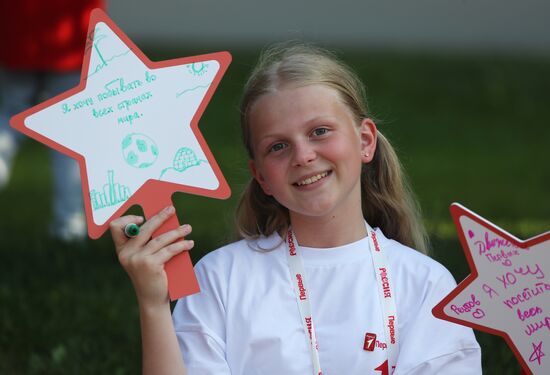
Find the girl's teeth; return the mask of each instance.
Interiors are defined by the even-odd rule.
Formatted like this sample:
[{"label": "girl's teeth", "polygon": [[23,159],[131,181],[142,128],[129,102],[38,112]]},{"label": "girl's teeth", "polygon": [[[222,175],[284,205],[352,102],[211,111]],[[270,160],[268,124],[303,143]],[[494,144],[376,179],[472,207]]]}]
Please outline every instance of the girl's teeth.
[{"label": "girl's teeth", "polygon": [[314,176],[313,176],[302,181],[297,184],[299,186],[308,185],[317,181],[327,176],[327,172],[325,172]]}]

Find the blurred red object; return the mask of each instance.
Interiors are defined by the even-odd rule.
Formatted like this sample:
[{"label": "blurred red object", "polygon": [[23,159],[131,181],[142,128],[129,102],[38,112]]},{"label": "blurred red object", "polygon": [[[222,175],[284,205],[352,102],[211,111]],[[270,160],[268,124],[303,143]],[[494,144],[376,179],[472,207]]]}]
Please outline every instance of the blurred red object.
[{"label": "blurred red object", "polygon": [[0,33],[2,41],[0,43],[0,65],[13,70],[53,71],[63,72],[80,69],[82,62],[90,14],[91,10],[95,8],[104,8],[106,0],[0,0]]}]

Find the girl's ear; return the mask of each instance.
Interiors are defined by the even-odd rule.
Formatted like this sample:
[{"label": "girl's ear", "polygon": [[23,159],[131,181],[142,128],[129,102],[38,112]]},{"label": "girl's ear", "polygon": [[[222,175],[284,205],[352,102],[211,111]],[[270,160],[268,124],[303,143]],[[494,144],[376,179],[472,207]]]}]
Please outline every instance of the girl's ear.
[{"label": "girl's ear", "polygon": [[262,175],[258,170],[254,161],[255,160],[249,160],[248,165],[251,172],[251,173],[256,180],[259,184],[266,195],[272,195],[270,191],[269,187]]},{"label": "girl's ear", "polygon": [[374,156],[376,150],[377,140],[377,129],[375,124],[373,120],[369,118],[366,118],[361,121],[360,129],[361,145],[361,157],[363,163],[367,163],[371,162]]}]

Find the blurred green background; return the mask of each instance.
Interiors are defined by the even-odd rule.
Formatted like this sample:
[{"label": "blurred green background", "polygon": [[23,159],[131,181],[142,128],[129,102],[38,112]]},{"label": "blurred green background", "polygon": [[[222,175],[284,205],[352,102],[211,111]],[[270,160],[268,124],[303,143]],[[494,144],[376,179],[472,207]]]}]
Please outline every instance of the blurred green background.
[{"label": "blurred green background", "polygon": [[[479,57],[475,55],[433,55],[416,53],[362,52],[355,50],[339,50],[342,58],[357,70],[366,83],[371,111],[379,126],[396,147],[421,203],[433,246],[432,256],[449,268],[459,282],[469,271],[448,211],[450,203],[457,201],[523,239],[550,230],[549,168],[550,112],[547,93],[550,87],[550,62],[547,58]],[[137,305],[131,283],[118,263],[108,233],[99,240],[69,245],[48,238],[48,221],[51,216],[51,177],[46,148],[29,139],[19,154],[11,184],[0,195],[0,374],[136,374],[140,372],[140,343]],[[181,222],[191,223],[196,247],[192,252],[193,261],[232,239],[232,210],[248,175],[245,156],[240,143],[237,106],[243,83],[257,56],[258,50],[232,50],[233,62],[200,122],[200,127],[234,193],[226,202],[175,193],[174,200]],[[483,350],[483,366],[487,374],[517,374],[520,368],[502,338],[475,332]],[[190,50],[161,50],[152,48],[144,50],[154,61],[206,52]]]}]

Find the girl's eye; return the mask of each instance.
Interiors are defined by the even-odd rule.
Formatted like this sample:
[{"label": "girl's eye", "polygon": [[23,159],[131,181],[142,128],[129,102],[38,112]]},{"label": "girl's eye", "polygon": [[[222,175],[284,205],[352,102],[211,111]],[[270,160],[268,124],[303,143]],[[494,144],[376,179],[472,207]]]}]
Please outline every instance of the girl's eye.
[{"label": "girl's eye", "polygon": [[315,136],[321,136],[327,134],[329,130],[326,128],[322,127],[321,128],[317,128],[311,133]]},{"label": "girl's eye", "polygon": [[285,148],[285,144],[283,143],[277,143],[275,144],[274,144],[270,147],[269,152],[276,152],[281,150]]}]

